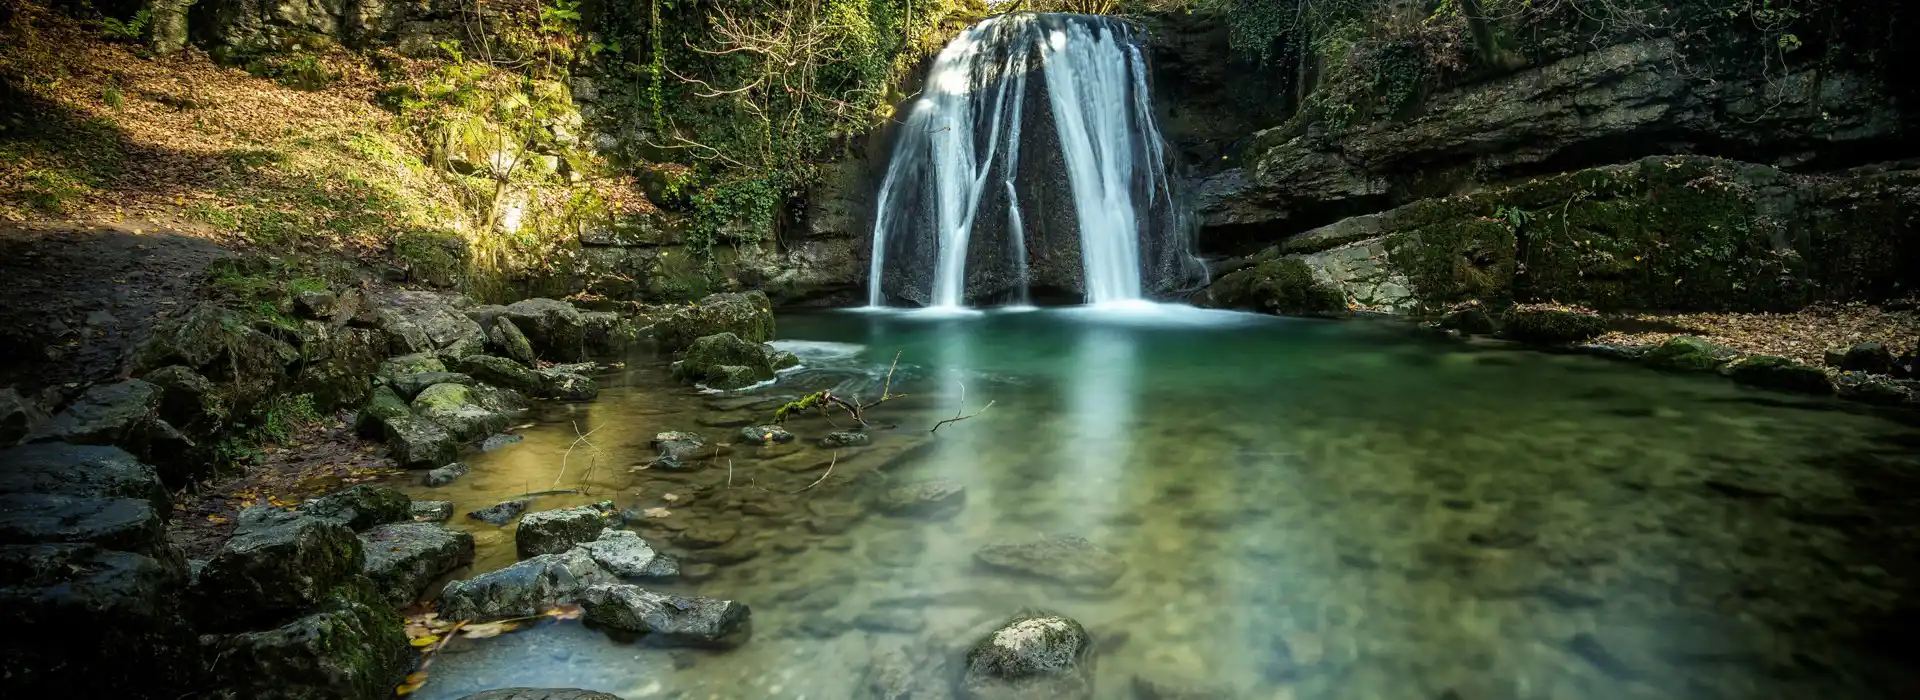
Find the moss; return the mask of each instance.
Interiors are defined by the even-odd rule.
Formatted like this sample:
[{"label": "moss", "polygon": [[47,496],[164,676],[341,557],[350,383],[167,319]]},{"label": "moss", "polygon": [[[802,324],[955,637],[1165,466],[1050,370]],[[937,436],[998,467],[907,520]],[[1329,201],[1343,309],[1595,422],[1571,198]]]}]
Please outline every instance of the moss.
[{"label": "moss", "polygon": [[1398,230],[1387,238],[1388,258],[1406,275],[1416,298],[1429,308],[1443,308],[1462,301],[1483,300],[1497,303],[1511,299],[1515,264],[1516,238],[1511,228],[1482,214],[1492,214],[1492,209],[1471,201],[1429,200],[1398,210],[1395,221]]},{"label": "moss", "polygon": [[1920,234],[1915,225],[1920,219],[1920,173],[1908,171],[1868,176],[1827,185],[1817,190],[1815,215],[1806,218],[1806,225],[1795,228],[1794,246],[1805,252],[1809,276],[1823,298],[1831,300],[1881,300],[1895,298],[1920,288],[1920,246],[1913,243]]},{"label": "moss", "polygon": [[1508,310],[1503,316],[1502,335],[1517,341],[1540,344],[1567,344],[1587,341],[1606,333],[1607,327],[1606,320],[1597,314],[1581,309],[1519,306]]},{"label": "moss", "polygon": [[410,279],[439,287],[454,287],[462,281],[468,268],[467,249],[464,240],[450,233],[422,230],[415,230],[397,236],[392,243],[391,250],[397,261],[407,272]]},{"label": "moss", "polygon": [[1343,312],[1346,308],[1346,299],[1340,291],[1315,279],[1309,266],[1299,257],[1274,257],[1223,277],[1212,288],[1213,302],[1226,307],[1258,310],[1283,315],[1327,315]]},{"label": "moss", "polygon": [[388,421],[410,415],[411,411],[406,402],[391,387],[379,386],[374,389],[370,399],[356,416],[356,428],[362,436],[372,439],[379,439],[383,437],[383,424]]},{"label": "moss", "polygon": [[414,400],[413,407],[424,413],[456,413],[476,405],[476,400],[470,387],[457,384],[437,384],[421,392]]},{"label": "moss", "polygon": [[1833,392],[1833,384],[1824,371],[1819,368],[1797,362],[1788,358],[1765,355],[1753,355],[1730,366],[1728,373],[1737,382],[1759,387],[1810,394],[1829,394]]},{"label": "moss", "polygon": [[1733,350],[1713,344],[1692,336],[1678,336],[1670,339],[1640,356],[1642,362],[1655,368],[1686,372],[1711,372],[1719,370],[1738,354]]}]

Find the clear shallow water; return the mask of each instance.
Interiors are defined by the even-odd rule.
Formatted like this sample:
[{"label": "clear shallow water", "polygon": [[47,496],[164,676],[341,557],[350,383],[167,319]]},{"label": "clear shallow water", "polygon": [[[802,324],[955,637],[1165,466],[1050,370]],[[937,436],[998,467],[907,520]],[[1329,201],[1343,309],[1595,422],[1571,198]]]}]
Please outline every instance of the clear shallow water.
[{"label": "clear shallow water", "polygon": [[[454,499],[461,513],[521,493],[568,487],[589,493],[542,498],[536,510],[614,497],[621,507],[671,510],[634,528],[686,561],[698,579],[665,589],[745,601],[754,608],[754,639],[733,652],[671,650],[619,642],[572,622],[447,647],[421,696],[430,700],[506,686],[586,687],[638,698],[865,698],[874,659],[904,653],[927,675],[1005,617],[1026,606],[1058,610],[1083,622],[1098,639],[1098,697],[1134,698],[1133,678],[1198,678],[1245,698],[1869,698],[1901,696],[1909,678],[1888,661],[1911,613],[1890,547],[1886,486],[1910,484],[1920,443],[1910,425],[1838,404],[1750,390],[1713,378],[1665,376],[1593,358],[1549,355],[1431,340],[1403,326],[1318,322],[1151,306],[936,317],[868,312],[781,317],[781,337],[809,366],[752,395],[796,395],[823,388],[873,398],[897,351],[893,389],[910,395],[872,410],[874,445],[833,453],[815,446],[736,447],[691,475],[632,471],[658,430],[693,430],[729,442],[738,425],[772,413],[665,383],[658,367],[635,364],[592,404],[543,407],[523,442],[470,459],[475,473],[445,489],[415,489],[415,497]],[[1123,557],[1128,570],[1111,589],[1093,590],[987,570],[972,558],[981,545],[1050,533],[1079,534]],[[866,507],[881,489],[932,477],[966,485],[966,508],[943,523],[885,516]],[[479,537],[479,570],[512,562],[512,531],[460,520]],[[805,443],[834,428],[812,416],[788,423]],[[963,385],[970,419],[926,432],[957,409]]]}]

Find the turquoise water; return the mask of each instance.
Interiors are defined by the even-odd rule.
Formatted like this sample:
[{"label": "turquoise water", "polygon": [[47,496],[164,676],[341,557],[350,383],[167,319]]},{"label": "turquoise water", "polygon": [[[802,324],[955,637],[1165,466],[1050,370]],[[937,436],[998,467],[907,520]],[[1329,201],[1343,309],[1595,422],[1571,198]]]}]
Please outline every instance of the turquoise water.
[{"label": "turquoise water", "polygon": [[[1836,403],[1741,388],[1714,377],[1670,376],[1590,357],[1552,355],[1436,339],[1404,325],[1310,321],[1160,307],[1069,309],[941,317],[846,312],[782,316],[779,343],[803,356],[806,367],[746,396],[790,397],[821,389],[872,400],[898,354],[891,390],[908,395],[870,408],[872,446],[834,451],[810,445],[834,427],[815,414],[788,422],[803,445],[728,448],[690,475],[638,470],[654,432],[692,429],[720,442],[779,403],[695,393],[666,381],[659,364],[636,359],[596,403],[542,408],[522,443],[472,458],[473,476],[415,497],[451,498],[463,512],[509,496],[559,487],[587,492],[542,499],[536,510],[614,497],[622,508],[665,508],[633,529],[686,560],[696,579],[662,588],[744,601],[754,608],[753,640],[732,652],[663,649],[614,640],[574,622],[448,645],[420,696],[432,700],[502,686],[586,687],[639,698],[874,698],[875,664],[898,658],[936,687],[953,677],[965,646],[1020,608],[1043,607],[1076,617],[1097,637],[1096,697],[1135,698],[1136,680],[1206,689],[1197,698],[1903,698],[1912,678],[1894,662],[1913,607],[1902,598],[1907,508],[1884,495],[1920,471],[1920,439],[1910,420]],[[1051,533],[1081,535],[1125,564],[1112,587],[1074,585],[987,568],[974,558],[981,546]],[[965,508],[942,522],[883,514],[873,503],[888,488],[937,477],[965,485]],[[511,531],[463,521],[479,537],[481,570],[512,562]],[[985,411],[928,433],[938,420]]]}]

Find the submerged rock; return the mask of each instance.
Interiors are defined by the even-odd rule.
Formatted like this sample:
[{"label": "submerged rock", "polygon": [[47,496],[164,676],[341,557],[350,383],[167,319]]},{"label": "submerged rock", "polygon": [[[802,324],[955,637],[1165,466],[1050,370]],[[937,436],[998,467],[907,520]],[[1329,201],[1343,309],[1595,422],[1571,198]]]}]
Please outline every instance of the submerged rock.
[{"label": "submerged rock", "polygon": [[880,494],[878,501],[879,509],[888,515],[918,517],[930,519],[946,519],[957,515],[965,504],[965,487],[957,482],[947,479],[932,479],[890,488]]},{"label": "submerged rock", "polygon": [[1829,394],[1833,392],[1833,385],[1823,370],[1782,357],[1763,355],[1752,355],[1730,366],[1728,373],[1736,382],[1764,388],[1811,394]]},{"label": "submerged rock", "polygon": [[429,471],[422,477],[422,485],[429,487],[438,487],[447,485],[470,472],[470,468],[465,462],[454,462]]},{"label": "submerged rock", "polygon": [[516,550],[521,558],[560,553],[597,538],[610,522],[614,509],[611,500],[596,504],[529,513],[521,519],[515,534]]},{"label": "submerged rock", "polygon": [[794,436],[779,425],[762,425],[742,428],[739,434],[741,440],[749,443],[762,445],[787,443],[793,440]]},{"label": "submerged rock", "polygon": [[614,576],[597,565],[585,551],[574,549],[563,553],[538,556],[499,570],[448,583],[441,593],[437,606],[441,619],[473,620],[531,616],[559,604],[578,602],[590,586],[619,583]]},{"label": "submerged rock", "polygon": [[704,439],[696,433],[680,431],[669,431],[656,434],[650,444],[661,456],[679,458],[690,457],[695,452],[705,446]]},{"label": "submerged rock", "polygon": [[1064,616],[1041,612],[1018,615],[974,645],[967,655],[966,669],[961,684],[962,696],[974,700],[1065,698],[1091,698],[1093,693],[1093,646],[1091,637],[1079,623]]},{"label": "submerged rock", "polygon": [[713,648],[732,648],[744,643],[750,634],[750,609],[743,603],[708,598],[676,596],[657,593],[629,584],[610,584],[589,586],[581,602],[587,622],[623,631],[647,634],[650,642]]},{"label": "submerged rock", "polygon": [[1031,540],[996,543],[981,547],[975,554],[975,559],[993,568],[1055,580],[1072,585],[1105,588],[1116,582],[1127,570],[1127,563],[1116,554],[1080,536],[1055,534]]},{"label": "submerged rock", "polygon": [[837,431],[829,434],[820,440],[820,446],[829,449],[837,449],[851,447],[864,446],[870,444],[872,440],[871,436],[863,432]]},{"label": "submerged rock", "polygon": [[424,522],[444,522],[450,519],[455,511],[452,501],[442,501],[438,500],[428,501],[414,500],[411,505],[410,513],[413,520]]},{"label": "submerged rock", "polygon": [[878,700],[950,700],[955,697],[949,674],[950,663],[946,654],[931,649],[899,646],[887,644],[877,647],[865,674],[864,684],[871,698]]},{"label": "submerged rock", "polygon": [[1591,340],[1605,333],[1607,329],[1606,319],[1597,314],[1589,311],[1566,308],[1548,308],[1519,306],[1508,310],[1503,316],[1502,336],[1521,342],[1548,345],[1572,344]]},{"label": "submerged rock", "polygon": [[361,484],[330,493],[304,503],[299,507],[300,512],[340,522],[355,530],[362,530],[378,525],[405,521],[411,519],[411,498],[392,488]]},{"label": "submerged rock", "polygon": [[503,526],[525,511],[532,504],[532,499],[520,499],[501,502],[488,507],[468,513],[468,517],[496,526]]},{"label": "submerged rock", "polygon": [[479,450],[483,452],[491,452],[516,443],[523,441],[524,437],[520,435],[507,433],[500,433],[488,437],[479,444]]},{"label": "submerged rock", "polygon": [[379,595],[391,605],[403,607],[418,599],[437,578],[472,561],[475,543],[471,534],[428,522],[401,522],[378,526],[360,535],[365,560],[363,572],[373,583]]},{"label": "submerged rock", "polygon": [[364,561],[357,537],[342,521],[269,507],[258,506],[242,512],[234,534],[198,575],[196,590],[202,620],[214,627],[234,629],[257,623],[274,623],[313,606],[339,585],[360,574]]},{"label": "submerged rock", "polygon": [[677,577],[679,573],[679,564],[673,557],[657,552],[636,533],[628,530],[606,529],[597,539],[579,545],[594,561],[609,572],[622,578],[664,580]]}]

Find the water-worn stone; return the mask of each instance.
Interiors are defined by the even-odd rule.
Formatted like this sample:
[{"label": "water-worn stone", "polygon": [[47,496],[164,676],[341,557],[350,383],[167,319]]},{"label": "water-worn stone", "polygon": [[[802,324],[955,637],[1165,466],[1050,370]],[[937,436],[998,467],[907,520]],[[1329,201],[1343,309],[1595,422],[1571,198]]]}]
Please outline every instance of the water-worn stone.
[{"label": "water-worn stone", "polygon": [[730,522],[702,520],[690,523],[683,529],[675,534],[673,540],[675,544],[688,549],[707,549],[719,547],[733,541],[739,534],[738,526]]},{"label": "water-worn stone", "polygon": [[541,383],[538,395],[562,401],[590,401],[598,397],[599,390],[597,384],[593,379],[576,372],[564,371],[559,367],[534,370]]},{"label": "water-worn stone", "polygon": [[140,380],[128,380],[118,383],[92,387],[66,409],[51,418],[25,437],[24,442],[63,442],[79,444],[124,446],[135,452],[144,452],[148,442],[156,432],[163,391],[156,385]]},{"label": "water-worn stone", "polygon": [[944,520],[957,515],[965,506],[965,487],[959,483],[948,479],[931,479],[889,488],[881,493],[878,499],[878,505],[881,511],[890,515]]},{"label": "water-worn stone", "polygon": [[447,367],[438,356],[430,353],[412,353],[391,357],[381,362],[375,372],[377,382],[391,386],[400,377],[410,375],[447,372]]},{"label": "water-worn stone", "polygon": [[342,522],[258,505],[241,513],[234,534],[200,573],[195,591],[201,620],[211,628],[236,629],[251,625],[276,623],[321,601],[334,587],[359,574],[364,561],[357,537]]},{"label": "water-worn stone", "polygon": [[427,471],[422,480],[423,485],[429,487],[438,487],[447,485],[470,472],[470,468],[465,462],[453,462],[438,468]]},{"label": "water-worn stone", "polygon": [[933,645],[902,646],[887,644],[876,648],[865,674],[864,685],[873,700],[950,700],[955,697],[949,674],[950,662],[946,653],[928,648]]},{"label": "water-worn stone", "polygon": [[586,322],[581,313],[567,302],[553,299],[536,298],[518,301],[507,306],[500,319],[512,322],[527,337],[535,356],[552,361],[576,361],[584,356],[584,334]]},{"label": "water-worn stone", "polygon": [[516,551],[521,558],[560,553],[579,544],[595,540],[611,521],[614,509],[611,500],[595,504],[529,513],[522,518],[515,533]]},{"label": "water-worn stone", "polygon": [[623,631],[647,634],[649,641],[674,645],[714,648],[732,648],[744,643],[751,634],[749,606],[734,601],[658,594],[628,583],[590,586],[581,601],[587,622]]},{"label": "water-worn stone", "polygon": [[1738,356],[1738,352],[1692,336],[1676,336],[1641,354],[1639,358],[1644,364],[1661,369],[1689,372],[1708,372],[1717,371]]},{"label": "water-worn stone", "polygon": [[164,542],[165,517],[147,499],[61,495],[42,493],[0,493],[0,545],[51,543],[90,544],[104,548],[150,554]]},{"label": "water-worn stone", "polygon": [[1093,693],[1093,645],[1091,637],[1079,623],[1065,616],[1041,612],[1031,612],[1018,615],[974,645],[968,653],[965,672],[961,685],[962,696],[974,700],[1002,700],[1054,698],[1091,698]]},{"label": "water-worn stone", "polygon": [[705,445],[704,439],[697,433],[681,431],[668,431],[659,433],[651,440],[650,444],[662,457],[669,456],[679,458],[690,457]]},{"label": "water-worn stone", "polygon": [[4,672],[7,698],[125,697],[129,688],[139,688],[171,698],[196,669],[195,637],[180,614],[185,577],[183,567],[136,553],[113,551],[85,544],[0,544],[0,608],[5,610],[9,634],[0,641],[0,672]]},{"label": "water-worn stone", "polygon": [[457,454],[458,441],[454,435],[436,422],[409,412],[381,421],[382,429],[396,463],[407,468],[421,468],[451,462]]},{"label": "water-worn stone", "polygon": [[299,509],[303,513],[338,521],[355,530],[362,530],[378,525],[405,521],[411,519],[411,499],[403,493],[392,488],[361,484],[327,494],[302,504]]},{"label": "water-worn stone", "polygon": [[458,700],[623,700],[618,696],[602,692],[576,689],[506,688],[486,691],[465,696]]},{"label": "water-worn stone", "polygon": [[437,609],[442,619],[491,619],[535,615],[555,605],[577,602],[591,585],[619,583],[614,576],[597,565],[585,551],[576,549],[556,554],[544,555],[525,560],[503,569],[448,583],[438,599]]},{"label": "water-worn stone", "polygon": [[519,499],[500,502],[482,509],[476,510],[468,513],[468,517],[497,526],[503,526],[525,511],[528,506],[532,503],[532,499]]},{"label": "water-worn stone", "polygon": [[490,436],[480,443],[479,448],[481,452],[491,452],[516,443],[523,441],[525,437],[515,434],[501,433]]},{"label": "water-worn stone", "polygon": [[492,324],[489,336],[491,347],[506,357],[524,365],[533,365],[537,357],[530,341],[524,333],[510,320],[503,322],[495,320]]},{"label": "water-worn stone", "polygon": [[282,700],[317,700],[321,698],[369,698],[390,695],[411,667],[416,655],[408,644],[400,618],[368,592],[353,590],[368,586],[363,580],[330,599],[318,610],[272,629],[225,635],[208,635],[201,638],[204,658],[219,659],[220,697],[272,698]]},{"label": "water-worn stone", "polygon": [[671,370],[674,376],[684,381],[703,383],[711,388],[722,389],[739,389],[774,377],[784,358],[769,346],[751,341],[731,333],[720,333],[696,339],[686,347],[679,361],[673,364]]},{"label": "water-worn stone", "polygon": [[483,394],[472,387],[456,384],[439,384],[422,391],[414,400],[411,407],[415,415],[437,424],[457,442],[468,442],[505,429],[511,421],[507,415],[483,405]]},{"label": "water-worn stone", "polygon": [[509,359],[484,355],[471,355],[455,361],[456,368],[483,383],[503,387],[527,394],[538,394],[543,385],[541,378],[526,366]]},{"label": "water-worn stone", "polygon": [[452,501],[431,500],[427,501],[416,500],[411,503],[410,513],[413,520],[424,522],[444,522],[450,519],[455,511]]},{"label": "water-worn stone", "polygon": [[975,552],[975,559],[991,567],[1054,580],[1077,586],[1109,587],[1127,571],[1127,563],[1115,553],[1080,536],[1054,534],[1035,539],[988,544]]},{"label": "water-worn stone", "polygon": [[472,561],[475,552],[472,534],[427,522],[398,522],[379,526],[359,535],[365,560],[362,572],[373,582],[378,594],[392,606],[405,606],[419,598],[437,578]]},{"label": "water-worn stone", "polygon": [[1764,388],[1811,394],[1831,394],[1834,386],[1822,369],[1781,357],[1764,355],[1754,355],[1745,358],[1729,367],[1728,373],[1736,382]]},{"label": "water-worn stone", "polygon": [[469,375],[453,372],[422,372],[397,376],[388,386],[402,399],[411,400],[427,388],[436,384],[458,384],[472,386],[476,380]]},{"label": "water-worn stone", "polygon": [[691,345],[698,339],[720,333],[728,333],[755,345],[774,339],[775,324],[770,301],[760,290],[742,293],[711,294],[694,304],[676,308],[653,325],[653,336],[661,349],[669,352],[678,351]]},{"label": "water-worn stone", "polygon": [[820,440],[819,446],[830,449],[838,449],[851,447],[864,446],[870,444],[872,440],[871,436],[863,432],[837,431],[828,434]]},{"label": "water-worn stone", "polygon": [[792,434],[779,425],[761,425],[742,428],[739,434],[740,439],[749,444],[758,444],[762,445],[787,443],[795,439]]},{"label": "water-worn stone", "polygon": [[578,545],[600,566],[616,576],[633,579],[666,580],[677,577],[679,570],[678,562],[672,557],[658,552],[645,542],[638,534],[628,530],[606,529],[597,539]]}]

